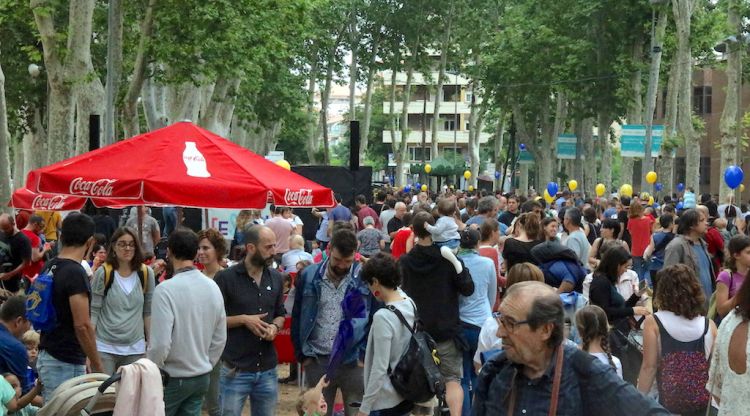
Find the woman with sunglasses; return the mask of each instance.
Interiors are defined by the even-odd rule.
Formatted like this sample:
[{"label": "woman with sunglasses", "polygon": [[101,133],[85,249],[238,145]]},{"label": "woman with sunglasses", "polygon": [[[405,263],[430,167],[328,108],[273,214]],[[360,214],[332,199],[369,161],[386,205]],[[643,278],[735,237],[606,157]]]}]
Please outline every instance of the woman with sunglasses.
[{"label": "woman with sunglasses", "polygon": [[92,284],[92,294],[91,313],[92,321],[95,326],[97,349],[101,357],[105,373],[112,374],[121,366],[129,364],[144,356],[146,349],[146,335],[149,331],[151,308],[151,298],[155,287],[154,274],[151,268],[143,264],[143,255],[136,231],[128,227],[120,227],[112,235],[106,262],[103,266],[97,269]]}]

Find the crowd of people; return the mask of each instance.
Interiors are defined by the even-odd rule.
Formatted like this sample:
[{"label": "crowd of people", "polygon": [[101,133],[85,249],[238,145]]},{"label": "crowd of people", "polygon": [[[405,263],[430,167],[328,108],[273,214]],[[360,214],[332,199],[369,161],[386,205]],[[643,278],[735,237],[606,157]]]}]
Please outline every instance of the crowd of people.
[{"label": "crowd of people", "polygon": [[[446,188],[437,194],[386,188],[375,191],[370,205],[365,195],[357,195],[349,208],[337,194],[335,207],[312,210],[308,225],[288,207],[272,207],[267,216],[257,209],[239,212],[232,241],[213,228],[196,232],[178,225],[174,210],[165,210],[164,231],[145,207],[138,207],[121,227],[105,213],[20,212],[0,215],[3,302],[0,312],[0,410],[25,415],[46,404],[65,381],[92,371],[110,374],[145,357],[169,374],[164,390],[165,415],[241,415],[247,401],[253,415],[276,415],[280,383],[301,379],[305,388],[296,407],[300,415],[395,415],[444,413],[453,415],[600,414],[748,415],[747,330],[750,317],[750,286],[743,284],[750,267],[750,231],[747,206],[688,191],[655,201],[619,195],[588,199],[566,189],[547,202],[542,196],[456,191]],[[445,395],[420,404],[409,400],[390,380],[417,330],[427,334],[435,342],[434,358],[445,386]],[[36,277],[49,272],[54,276],[53,301],[57,322],[53,329],[38,331],[27,321],[25,294]],[[288,326],[296,362],[286,379],[279,380],[276,338]],[[304,228],[315,228],[314,239],[305,239]]]}]

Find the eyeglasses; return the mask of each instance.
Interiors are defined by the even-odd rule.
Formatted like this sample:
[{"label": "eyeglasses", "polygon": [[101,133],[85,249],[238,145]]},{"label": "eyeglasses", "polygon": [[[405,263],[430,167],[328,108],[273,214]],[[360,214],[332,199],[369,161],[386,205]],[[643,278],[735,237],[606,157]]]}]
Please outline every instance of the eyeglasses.
[{"label": "eyeglasses", "polygon": [[116,243],[116,245],[117,247],[123,249],[135,249],[136,247],[136,243],[134,242],[126,242],[120,241]]},{"label": "eyeglasses", "polygon": [[496,318],[500,324],[509,332],[512,333],[521,325],[525,324],[529,324],[529,320],[516,321],[511,318],[504,316],[500,316]]}]

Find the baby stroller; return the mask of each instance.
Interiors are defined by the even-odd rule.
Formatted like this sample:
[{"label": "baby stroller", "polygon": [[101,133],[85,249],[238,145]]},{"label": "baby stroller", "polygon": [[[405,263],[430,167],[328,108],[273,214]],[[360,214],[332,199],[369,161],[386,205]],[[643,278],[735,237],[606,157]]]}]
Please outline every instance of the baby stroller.
[{"label": "baby stroller", "polygon": [[[112,415],[116,403],[117,393],[115,384],[121,379],[120,371],[112,375],[97,373],[88,374],[71,379],[62,384],[53,392],[52,399],[38,411],[37,416],[88,416],[92,415],[103,416]],[[169,376],[165,371],[160,369],[163,386],[169,382]]]}]

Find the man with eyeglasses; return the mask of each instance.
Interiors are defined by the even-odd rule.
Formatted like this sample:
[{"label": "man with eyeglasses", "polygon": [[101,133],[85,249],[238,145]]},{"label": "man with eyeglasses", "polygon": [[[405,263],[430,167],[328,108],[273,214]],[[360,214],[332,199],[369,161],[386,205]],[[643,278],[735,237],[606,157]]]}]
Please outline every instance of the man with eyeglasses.
[{"label": "man with eyeglasses", "polygon": [[594,357],[563,341],[564,335],[564,314],[562,302],[554,289],[541,282],[521,282],[513,285],[507,292],[500,307],[499,327],[497,334],[502,340],[503,351],[485,363],[479,374],[472,412],[475,416],[534,415],[552,414],[563,415],[664,415],[670,414],[653,400],[644,396],[636,390],[634,386],[622,380],[611,367],[604,364]]}]

